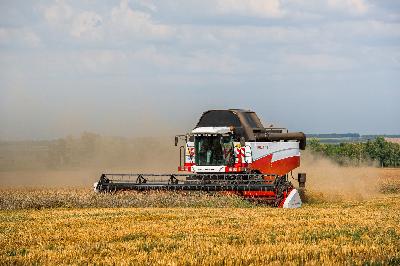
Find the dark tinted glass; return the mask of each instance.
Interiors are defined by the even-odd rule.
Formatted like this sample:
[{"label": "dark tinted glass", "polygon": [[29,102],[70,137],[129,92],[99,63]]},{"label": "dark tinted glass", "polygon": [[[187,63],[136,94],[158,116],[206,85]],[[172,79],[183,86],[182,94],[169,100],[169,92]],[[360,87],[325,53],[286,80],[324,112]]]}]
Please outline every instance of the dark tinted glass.
[{"label": "dark tinted glass", "polygon": [[208,166],[233,165],[235,159],[234,156],[234,148],[231,136],[222,137],[220,136],[195,136],[195,157],[196,165],[201,166]]}]

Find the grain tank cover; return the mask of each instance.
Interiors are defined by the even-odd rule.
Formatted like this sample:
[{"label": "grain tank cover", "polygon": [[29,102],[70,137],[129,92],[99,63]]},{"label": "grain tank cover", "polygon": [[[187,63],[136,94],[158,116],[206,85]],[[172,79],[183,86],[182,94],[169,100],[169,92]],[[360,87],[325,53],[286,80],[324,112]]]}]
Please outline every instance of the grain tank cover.
[{"label": "grain tank cover", "polygon": [[234,127],[235,137],[239,139],[239,138],[244,137],[246,141],[254,141],[255,139],[254,133],[259,132],[265,130],[260,120],[257,115],[253,112],[249,110],[235,109],[231,109],[227,110],[212,110],[204,112],[197,125],[196,128],[203,127]]},{"label": "grain tank cover", "polygon": [[240,127],[241,123],[239,119],[236,114],[235,114],[229,110],[212,110],[204,112],[198,123],[196,127],[231,127],[229,126]]}]

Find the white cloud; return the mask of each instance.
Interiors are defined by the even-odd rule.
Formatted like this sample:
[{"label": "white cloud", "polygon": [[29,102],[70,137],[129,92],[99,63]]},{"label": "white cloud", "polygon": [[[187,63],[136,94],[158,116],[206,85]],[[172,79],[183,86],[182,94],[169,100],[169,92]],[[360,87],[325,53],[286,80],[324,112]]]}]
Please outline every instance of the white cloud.
[{"label": "white cloud", "polygon": [[275,18],[283,16],[283,11],[281,10],[280,1],[278,0],[248,0],[244,1],[240,0],[217,0],[217,9],[220,13],[225,14],[236,14],[246,16],[266,17],[271,18]]},{"label": "white cloud", "polygon": [[127,56],[124,52],[120,51],[110,50],[91,50],[87,51],[84,51],[72,54],[71,57],[71,62],[75,62],[76,69],[77,69],[82,73],[114,73],[114,71],[121,71],[123,66],[127,64]]},{"label": "white cloud", "polygon": [[76,37],[99,38],[101,34],[101,28],[103,20],[102,20],[101,16],[96,13],[92,12],[89,12],[85,11],[76,16],[73,21],[71,26],[71,30],[70,32],[72,36]]},{"label": "white cloud", "polygon": [[102,17],[98,14],[92,11],[81,11],[74,8],[61,0],[57,0],[55,3],[50,6],[42,8],[44,17],[51,28],[61,33],[65,33],[70,35],[75,38],[87,39],[87,40],[91,39],[98,40],[102,35],[102,25],[103,21]]},{"label": "white cloud", "polygon": [[348,37],[355,38],[361,37],[380,38],[400,38],[400,23],[389,23],[381,21],[375,20],[369,20],[365,20],[357,21],[345,21],[330,23],[323,26],[326,32],[330,32],[341,36],[342,40]]},{"label": "white cloud", "polygon": [[350,58],[340,56],[325,54],[288,54],[283,57],[283,61],[288,67],[292,67],[300,70],[304,70],[325,71],[325,70],[332,71],[332,70],[339,71],[344,71],[349,70],[355,67],[356,63]]},{"label": "white cloud", "polygon": [[161,37],[161,38],[169,36],[172,32],[172,28],[168,26],[154,22],[149,14],[147,13],[136,10],[134,10],[129,6],[129,2],[126,0],[122,0],[119,6],[113,8],[111,12],[111,27],[117,31],[128,35],[124,37],[132,37],[132,35],[139,38],[156,37]]},{"label": "white cloud", "polygon": [[154,12],[158,11],[157,10],[157,7],[153,2],[152,0],[138,0],[138,4]]},{"label": "white cloud", "polygon": [[241,61],[241,60],[233,55],[226,52],[224,53],[211,53],[207,51],[193,51],[186,55],[174,52],[165,52],[159,50],[154,47],[150,47],[128,54],[130,60],[140,62],[140,65],[150,67],[154,67],[163,71],[181,72],[183,66],[186,73],[202,73],[225,74],[233,74],[242,73],[250,71],[251,67],[249,63]]},{"label": "white cloud", "polygon": [[[109,8],[107,12],[100,14],[94,10],[83,10],[76,5],[72,6],[61,0],[57,0],[55,3],[47,7],[42,8],[43,14],[45,19],[51,28],[62,34],[67,34],[77,39],[84,40],[91,40],[95,41],[104,40],[103,37],[107,37],[107,43],[117,42],[124,43],[139,39],[153,39],[164,38],[170,36],[172,32],[172,27],[161,24],[154,21],[149,13],[138,10],[134,10],[129,4],[129,0],[123,0],[116,6]],[[148,9],[154,12],[158,9],[151,1],[145,0],[140,0],[139,5]]]},{"label": "white cloud", "polygon": [[210,26],[197,27],[189,26],[179,27],[179,39],[183,45],[188,45],[197,47],[213,47],[214,49],[218,47],[224,50],[232,48],[234,49],[244,45],[254,45],[261,48],[267,45],[283,45],[293,43],[313,42],[319,37],[323,36],[323,33],[320,29],[307,27],[301,28],[285,26],[266,26],[262,27],[256,26],[238,26],[234,27],[228,26],[218,26],[220,27]]},{"label": "white cloud", "polygon": [[164,51],[153,46],[149,46],[138,50],[131,51],[127,51],[100,49],[83,51],[74,51],[63,55],[58,53],[57,57],[60,62],[64,58],[66,68],[77,72],[83,75],[100,74],[105,74],[109,75],[116,74],[124,74],[128,75],[131,73],[139,74],[142,76],[152,76],[154,72],[163,73],[196,73],[230,74],[245,73],[254,70],[251,63],[245,62],[229,53],[213,53],[211,54],[206,51],[195,51],[185,55],[175,51]]},{"label": "white cloud", "polygon": [[49,23],[53,25],[57,25],[63,23],[64,23],[69,20],[70,20],[73,14],[73,9],[67,4],[62,0],[56,0],[55,3],[50,6],[46,7],[43,8],[44,17]]},{"label": "white cloud", "polygon": [[159,52],[154,46],[151,46],[134,52],[129,54],[130,60],[133,60],[137,62],[141,62],[141,66],[147,65],[156,66],[154,67],[161,68],[169,68],[178,65],[179,59],[178,57],[169,55],[168,54]]},{"label": "white cloud", "polygon": [[342,10],[349,13],[356,14],[364,14],[369,11],[369,6],[366,4],[364,0],[328,0],[328,6],[335,9]]},{"label": "white cloud", "polygon": [[231,54],[227,53],[217,54],[211,54],[205,51],[201,51],[195,53],[189,58],[184,62],[186,67],[188,67],[189,71],[196,72],[204,72],[226,74],[242,74],[253,70],[250,62],[245,62],[236,57]]},{"label": "white cloud", "polygon": [[0,44],[10,45],[14,45],[32,47],[32,48],[37,47],[41,44],[41,40],[39,36],[32,30],[28,28],[0,28]]}]

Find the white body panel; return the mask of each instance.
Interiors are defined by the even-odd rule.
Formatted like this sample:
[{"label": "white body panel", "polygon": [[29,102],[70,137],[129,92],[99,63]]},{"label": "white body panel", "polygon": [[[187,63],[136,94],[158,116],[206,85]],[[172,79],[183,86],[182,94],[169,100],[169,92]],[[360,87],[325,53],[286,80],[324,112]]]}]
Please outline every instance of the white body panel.
[{"label": "white body panel", "polygon": [[270,154],[272,154],[272,158],[271,162],[273,162],[290,157],[296,156],[300,156],[299,142],[247,142],[245,146],[249,146],[252,154],[252,161],[257,160]]},{"label": "white body panel", "polygon": [[95,182],[93,185],[94,192],[99,193],[100,192],[97,188],[98,182]]},{"label": "white body panel", "polygon": [[194,134],[225,134],[231,132],[231,129],[228,127],[199,127],[192,130],[193,135]]},{"label": "white body panel", "polygon": [[293,189],[289,194],[284,202],[283,206],[281,207],[286,208],[300,208],[302,204],[302,202],[299,194],[297,190],[295,189]]}]

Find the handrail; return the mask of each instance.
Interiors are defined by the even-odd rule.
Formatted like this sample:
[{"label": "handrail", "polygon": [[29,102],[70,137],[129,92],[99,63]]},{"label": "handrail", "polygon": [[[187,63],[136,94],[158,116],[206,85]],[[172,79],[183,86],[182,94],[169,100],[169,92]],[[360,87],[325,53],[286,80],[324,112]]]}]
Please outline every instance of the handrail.
[{"label": "handrail", "polygon": [[[179,150],[180,148],[179,154],[180,152],[180,157],[179,161],[180,159],[179,164],[180,167],[181,169],[184,164],[184,162],[186,159],[186,150],[184,146],[180,146]],[[182,149],[183,151],[183,165],[182,162]]]}]

